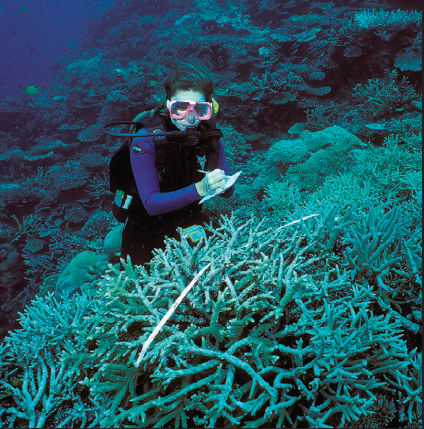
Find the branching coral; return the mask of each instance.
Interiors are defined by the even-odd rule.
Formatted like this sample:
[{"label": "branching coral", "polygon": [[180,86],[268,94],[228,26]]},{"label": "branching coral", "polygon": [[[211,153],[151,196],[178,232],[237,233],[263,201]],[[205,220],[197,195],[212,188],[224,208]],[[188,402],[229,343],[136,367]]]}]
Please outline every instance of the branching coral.
[{"label": "branching coral", "polygon": [[388,11],[372,9],[370,10],[364,9],[355,13],[353,17],[353,25],[363,29],[372,29],[376,31],[383,31],[387,38],[390,38],[391,34],[412,26],[420,27],[422,20],[422,13],[415,11],[404,11],[399,9],[396,11]]},{"label": "branching coral", "polygon": [[62,303],[57,302],[49,292],[45,297],[36,299],[20,318],[21,328],[10,335],[0,347],[0,400],[2,404],[0,415],[2,427],[43,427],[47,425],[57,426],[63,424],[84,425],[88,422],[99,425],[100,406],[97,410],[93,404],[100,405],[97,401],[86,401],[82,388],[76,382],[81,375],[73,372],[71,363],[60,359],[62,353],[76,350],[80,353],[87,349],[77,338],[78,330],[90,330],[91,325],[85,318],[96,305],[96,301],[85,296],[75,295]]},{"label": "branching coral", "polygon": [[[121,359],[121,353],[112,343],[101,347],[111,348],[108,353],[117,357],[116,363],[122,363],[122,370],[115,365],[116,370],[123,371],[132,379],[131,384],[128,377],[114,387],[109,383],[111,389],[119,389],[116,394],[128,404],[128,392],[136,390],[135,381],[142,373],[130,369],[140,339],[131,340],[130,332],[139,331],[142,325],[159,322],[161,310],[166,302],[172,303],[172,299],[191,274],[194,267],[202,261],[212,260],[211,270],[201,281],[202,285],[195,287],[188,297],[190,305],[180,303],[174,320],[186,327],[185,336],[178,335],[170,343],[168,333],[157,338],[155,346],[148,350],[146,357],[149,361],[166,344],[173,344],[187,335],[187,346],[190,350],[197,345],[201,348],[195,352],[199,357],[210,352],[200,346],[203,340],[211,346],[215,343],[212,353],[235,365],[238,369],[252,375],[256,374],[249,364],[233,356],[235,350],[227,355],[219,344],[234,343],[242,339],[243,333],[251,322],[254,314],[264,308],[274,295],[270,292],[260,291],[258,280],[267,278],[267,272],[270,267],[269,258],[264,255],[258,260],[261,246],[268,254],[268,240],[264,234],[260,232],[259,227],[248,222],[235,230],[232,223],[228,224],[203,246],[192,249],[184,239],[181,247],[175,242],[168,242],[167,253],[160,252],[153,261],[151,277],[142,267],[137,273],[128,264],[126,276],[119,279],[110,276],[103,286],[105,294],[118,297],[117,292],[125,301],[118,300],[111,310],[114,312],[124,308],[127,303],[133,306],[122,326],[116,325],[114,330],[120,341],[125,343],[131,360]],[[114,378],[111,372],[100,371],[93,381],[86,381],[96,391]],[[227,314],[227,299],[236,300],[231,306],[235,315]],[[248,245],[238,250],[238,238],[244,238]],[[295,257],[290,269],[303,265]],[[196,326],[195,331],[183,322],[185,318]],[[183,389],[182,393],[201,386],[198,382],[188,389]],[[253,377],[263,386],[268,385],[258,376]],[[119,404],[118,400],[110,411],[111,417]],[[171,381],[168,369],[164,387]],[[175,257],[185,262],[180,266],[174,262]],[[287,275],[285,284],[290,285],[290,274]],[[103,353],[99,349],[95,353],[100,359]],[[255,241],[254,237],[261,237],[262,244]],[[228,326],[223,322],[222,317],[229,320]],[[222,241],[218,247],[216,242],[220,236]],[[202,364],[195,373],[206,368]],[[249,258],[245,260],[245,251],[248,250]],[[281,279],[276,294],[282,288]],[[160,422],[174,418],[173,414]],[[235,266],[231,267],[230,260],[235,261]],[[164,398],[163,404],[165,405],[170,399]],[[154,388],[147,396],[155,393]],[[153,418],[158,422],[160,416]],[[156,286],[152,291],[153,281]],[[262,331],[258,329],[256,336]],[[177,333],[172,327],[171,332]],[[153,380],[157,378],[153,373]]]},{"label": "branching coral", "polygon": [[389,136],[384,141],[382,147],[369,146],[366,150],[354,150],[350,153],[351,163],[351,172],[362,182],[367,182],[372,189],[375,196],[378,196],[379,200],[402,202],[406,201],[411,198],[412,192],[422,191],[422,184],[418,176],[422,171],[421,159],[422,155],[422,148],[416,147],[422,142],[418,142],[419,136],[414,136],[405,139],[406,146],[399,143],[403,140],[395,136]]},{"label": "branching coral", "polygon": [[380,117],[389,114],[395,114],[404,111],[406,106],[413,100],[419,97],[405,76],[399,82],[397,70],[387,71],[385,79],[369,79],[367,84],[357,84],[353,90],[353,97],[366,111],[374,117]]},{"label": "branching coral", "polygon": [[315,206],[320,207],[324,207],[329,203],[338,205],[342,207],[365,206],[367,200],[378,200],[379,196],[372,187],[370,180],[360,177],[349,171],[335,176],[330,176],[325,179],[321,187],[316,190],[313,194],[309,195],[307,199]]},{"label": "branching coral", "polygon": [[[181,240],[165,239],[165,250],[157,249],[151,263],[134,268],[130,262],[123,262],[124,272],[111,266],[101,282],[98,297],[74,295],[62,303],[56,302],[51,294],[37,298],[21,317],[22,329],[10,335],[0,352],[1,400],[9,403],[2,411],[2,419],[10,425],[82,425],[146,427],[172,425],[177,427],[270,426],[345,427],[371,414],[375,407],[376,393],[396,388],[410,422],[420,402],[420,361],[408,348],[401,334],[414,328],[414,324],[392,308],[400,305],[401,292],[397,290],[397,302],[379,293],[372,282],[356,284],[351,276],[360,270],[366,276],[354,254],[349,256],[359,268],[352,272],[337,250],[346,231],[355,231],[357,237],[365,216],[352,209],[339,213],[338,207],[328,207],[322,211],[275,228],[266,220],[241,222],[233,218],[222,218],[219,228],[206,227],[209,235],[193,247],[181,229]],[[147,338],[196,273],[209,263],[209,268],[180,304],[148,349],[139,366],[136,361]],[[386,249],[399,247],[390,241],[400,217],[396,208],[376,222],[384,237],[371,253],[390,257]],[[407,255],[415,251],[406,237],[402,244]],[[370,207],[368,226],[377,213]],[[401,261],[401,269],[412,270]]]},{"label": "branching coral", "polygon": [[298,185],[291,183],[285,179],[271,183],[265,190],[265,195],[264,199],[269,206],[273,209],[275,214],[282,217],[292,212],[295,207],[303,204],[303,196]]},{"label": "branching coral", "polygon": [[422,19],[422,12],[414,11],[405,11],[399,9],[395,11],[388,11],[372,9],[363,9],[356,12],[350,21],[339,30],[340,34],[347,37],[352,40],[363,39],[362,42],[366,39],[367,35],[374,34],[383,42],[393,41],[400,32],[406,29],[413,32],[417,32],[420,28]]},{"label": "branching coral", "polygon": [[396,374],[396,382],[392,379],[387,378],[389,384],[397,388],[401,393],[406,393],[406,398],[402,401],[408,404],[406,415],[402,411],[404,418],[401,418],[401,422],[407,420],[411,423],[422,411],[422,353],[417,353],[415,348],[407,357],[407,361],[409,367],[409,371],[405,369],[397,369]]},{"label": "branching coral", "polygon": [[318,131],[332,125],[331,120],[337,113],[337,109],[347,104],[348,103],[342,103],[344,104],[325,106],[319,106],[314,109],[307,109],[306,112],[307,118],[307,122],[306,126],[309,131]]},{"label": "branching coral", "polygon": [[[407,354],[405,342],[400,339],[401,325],[390,313],[379,315],[373,314],[378,299],[371,287],[350,285],[349,275],[336,269],[327,270],[332,257],[326,252],[320,254],[318,249],[332,249],[349,217],[340,220],[339,230],[328,244],[327,228],[334,229],[334,210],[329,210],[316,228],[303,224],[309,236],[307,246],[299,247],[305,236],[300,231],[291,233],[283,228],[271,230],[262,222],[238,224],[229,218],[204,242],[192,249],[183,235],[181,241],[166,240],[166,251],[158,250],[149,266],[135,268],[125,262],[125,272],[111,270],[101,285],[101,317],[88,318],[97,328],[90,334],[83,334],[80,341],[98,344],[86,355],[71,353],[67,356],[78,366],[91,365],[96,371],[84,381],[97,401],[105,394],[113,401],[102,423],[107,426],[124,424],[141,427],[161,426],[172,423],[177,426],[235,426],[254,427],[270,424],[280,427],[285,423],[303,422],[311,427],[340,426],[369,414],[375,398],[373,392],[396,380],[396,371],[409,371],[409,362],[398,358]],[[142,346],[153,329],[190,280],[197,268],[211,262],[211,267],[193,288],[148,349],[140,367],[134,365]],[[416,400],[416,394],[404,398],[409,403]],[[314,277],[297,275],[312,270]]]},{"label": "branching coral", "polygon": [[395,417],[396,413],[395,406],[393,402],[388,400],[381,394],[376,394],[376,400],[371,409],[372,413],[367,415],[361,416],[357,421],[350,424],[349,427],[358,428],[377,428],[386,427]]},{"label": "branching coral", "polygon": [[223,142],[226,158],[229,162],[230,168],[237,170],[246,157],[248,153],[248,136],[236,131],[231,125],[227,124],[219,124],[218,126],[224,135]]},{"label": "branching coral", "polygon": [[384,206],[378,206],[375,208],[370,205],[368,215],[361,217],[362,222],[356,224],[343,239],[343,242],[352,246],[346,248],[346,256],[348,261],[352,268],[352,276],[357,276],[364,286],[368,285],[370,280],[376,280],[381,295],[385,291],[389,291],[390,289],[383,280],[383,276],[387,275],[391,267],[397,265],[402,258],[401,245],[400,247],[402,230],[406,223],[399,221],[401,214],[399,209],[395,208],[384,214]]}]

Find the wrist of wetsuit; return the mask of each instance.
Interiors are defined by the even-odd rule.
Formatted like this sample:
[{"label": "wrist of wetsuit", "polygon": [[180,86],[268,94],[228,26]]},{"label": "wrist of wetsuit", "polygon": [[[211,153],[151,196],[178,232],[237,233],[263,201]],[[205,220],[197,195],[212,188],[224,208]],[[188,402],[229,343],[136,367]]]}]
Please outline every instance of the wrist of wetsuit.
[{"label": "wrist of wetsuit", "polygon": [[202,181],[195,183],[195,187],[197,192],[200,197],[204,197],[207,193],[204,185],[203,180]]}]

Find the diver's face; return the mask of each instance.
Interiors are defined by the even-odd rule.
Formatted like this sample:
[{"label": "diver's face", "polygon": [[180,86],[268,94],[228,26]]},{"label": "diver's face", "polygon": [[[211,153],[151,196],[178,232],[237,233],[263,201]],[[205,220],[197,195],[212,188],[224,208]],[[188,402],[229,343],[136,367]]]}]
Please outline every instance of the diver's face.
[{"label": "diver's face", "polygon": [[[177,90],[173,96],[171,97],[170,101],[174,101],[176,100],[180,101],[201,102],[206,102],[205,97],[203,93],[199,91],[185,90]],[[191,110],[184,118],[180,119],[171,118],[171,120],[178,129],[185,131],[187,127],[196,127],[200,122]]]}]

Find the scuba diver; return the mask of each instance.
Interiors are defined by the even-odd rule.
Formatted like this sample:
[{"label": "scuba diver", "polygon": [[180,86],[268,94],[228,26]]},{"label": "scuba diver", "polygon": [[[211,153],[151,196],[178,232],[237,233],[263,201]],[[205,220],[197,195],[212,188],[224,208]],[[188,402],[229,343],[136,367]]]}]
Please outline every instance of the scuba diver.
[{"label": "scuba diver", "polygon": [[201,225],[211,220],[202,212],[201,200],[216,195],[226,198],[230,198],[234,191],[234,185],[226,184],[231,174],[225,156],[220,130],[216,128],[214,117],[218,109],[218,104],[212,97],[214,84],[211,72],[199,61],[194,64],[179,62],[176,68],[170,72],[165,81],[166,105],[158,106],[152,111],[138,115],[133,122],[120,122],[132,124],[131,134],[116,134],[105,132],[111,135],[130,136],[113,157],[110,163],[110,189],[115,195],[112,212],[117,220],[124,223],[122,237],[120,258],[126,260],[129,255],[134,266],[151,261],[153,249],[162,247],[165,236],[178,238],[177,228],[181,226],[191,242],[196,243],[206,234]]}]

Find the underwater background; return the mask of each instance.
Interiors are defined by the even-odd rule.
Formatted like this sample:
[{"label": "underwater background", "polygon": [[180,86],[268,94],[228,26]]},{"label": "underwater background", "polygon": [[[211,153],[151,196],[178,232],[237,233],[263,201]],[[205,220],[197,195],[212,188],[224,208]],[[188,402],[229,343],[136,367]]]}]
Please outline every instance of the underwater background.
[{"label": "underwater background", "polygon": [[[86,1],[48,0],[37,2],[0,1],[1,62],[0,71],[0,427],[422,427],[422,4],[417,1],[368,1],[252,0]],[[101,125],[112,120],[130,120],[162,97],[165,77],[177,59],[201,58],[216,77],[217,123],[232,173],[242,171],[231,200],[215,198],[204,203],[204,211],[221,225],[192,249],[182,231],[180,240],[167,238],[148,265],[119,269],[118,251],[122,226],[112,216],[108,163],[122,142],[101,133]],[[141,358],[141,348],[156,325],[197,273],[210,264]]]}]

